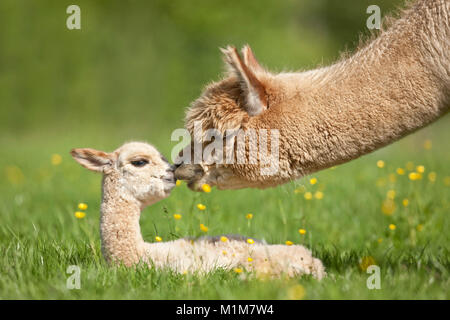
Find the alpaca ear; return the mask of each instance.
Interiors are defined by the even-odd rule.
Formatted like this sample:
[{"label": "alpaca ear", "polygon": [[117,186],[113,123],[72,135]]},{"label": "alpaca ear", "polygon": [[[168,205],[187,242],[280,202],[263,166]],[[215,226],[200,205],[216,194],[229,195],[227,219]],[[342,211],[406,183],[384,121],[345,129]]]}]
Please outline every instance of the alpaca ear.
[{"label": "alpaca ear", "polygon": [[87,148],[79,148],[75,149],[72,149],[70,153],[74,159],[84,167],[90,170],[98,172],[106,172],[111,166],[113,161],[111,155],[107,153],[93,149]]},{"label": "alpaca ear", "polygon": [[[224,55],[225,61],[231,72],[237,76],[241,83],[241,88],[245,96],[246,104],[244,107],[249,115],[252,116],[258,115],[267,109],[267,98],[266,91],[264,86],[257,77],[253,68],[249,68],[249,66],[244,63],[235,47],[228,46],[227,48],[221,50]],[[251,65],[255,67],[259,66],[250,49],[247,53],[247,58]]]},{"label": "alpaca ear", "polygon": [[242,51],[241,52],[244,60],[244,64],[255,73],[260,73],[265,72],[264,68],[260,65],[255,56],[250,46],[249,45],[245,45],[242,49]]}]

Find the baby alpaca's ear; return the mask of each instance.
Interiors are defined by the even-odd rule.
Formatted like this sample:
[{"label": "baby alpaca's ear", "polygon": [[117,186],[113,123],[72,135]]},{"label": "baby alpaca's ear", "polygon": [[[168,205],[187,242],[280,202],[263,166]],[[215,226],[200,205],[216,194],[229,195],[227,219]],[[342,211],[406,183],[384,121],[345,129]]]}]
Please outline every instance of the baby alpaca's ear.
[{"label": "baby alpaca's ear", "polygon": [[110,168],[113,162],[110,154],[100,151],[94,149],[86,148],[78,148],[76,149],[72,149],[70,153],[74,159],[84,167],[90,170],[98,172],[106,172],[108,168]]}]

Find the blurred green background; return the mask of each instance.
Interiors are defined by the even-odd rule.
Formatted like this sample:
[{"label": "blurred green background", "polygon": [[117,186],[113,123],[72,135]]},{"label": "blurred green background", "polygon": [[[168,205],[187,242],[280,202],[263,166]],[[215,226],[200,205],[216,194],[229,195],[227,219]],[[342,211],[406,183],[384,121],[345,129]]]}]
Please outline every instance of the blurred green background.
[{"label": "blurred green background", "polygon": [[[368,14],[364,13],[370,1],[335,1],[331,0],[299,1],[136,1],[75,1],[81,8],[81,30],[66,29],[67,7],[74,1],[47,1],[1,0],[0,7],[0,131],[2,139],[16,139],[30,134],[41,139],[68,138],[67,148],[84,145],[103,147],[114,147],[128,139],[146,139],[158,144],[165,151],[170,150],[170,132],[175,128],[182,127],[185,108],[199,95],[204,85],[220,76],[223,66],[218,48],[231,43],[239,47],[247,43],[251,45],[260,61],[270,69],[275,71],[304,69],[331,62],[338,57],[340,51],[353,48],[357,44],[360,34],[367,31],[365,25]],[[384,13],[401,1],[377,1]]]},{"label": "blurred green background", "polygon": [[[171,131],[183,126],[184,110],[201,92],[204,85],[219,78],[223,69],[219,46],[250,44],[261,63],[273,71],[302,70],[333,62],[343,51],[355,49],[360,39],[368,34],[366,8],[375,2],[366,0],[206,1],[124,1],[0,0],[0,298],[287,298],[286,282],[265,283],[240,281],[232,275],[214,274],[208,279],[179,277],[147,271],[140,273],[107,268],[101,256],[98,229],[100,194],[100,177],[82,168],[70,158],[69,151],[75,147],[89,147],[111,151],[127,140],[148,140],[169,157],[175,142],[170,141]],[[209,194],[192,193],[183,185],[175,189],[171,197],[146,210],[141,219],[143,238],[151,243],[157,234],[165,240],[203,234],[197,225],[204,222],[209,228],[208,234],[239,233],[277,243],[288,240],[307,245],[325,264],[329,277],[321,283],[300,279],[308,298],[448,298],[450,261],[448,252],[449,234],[450,174],[449,115],[436,123],[382,150],[347,164],[317,174],[318,183],[312,186],[307,178],[274,189],[262,190],[214,191]],[[366,275],[360,263],[372,256],[383,270],[383,291],[370,291],[365,287]],[[82,265],[84,290],[76,292],[65,289],[66,265]],[[72,3],[81,7],[81,30],[68,30],[66,9]],[[404,1],[377,1],[383,16]],[[421,181],[409,181],[408,174],[417,169],[415,165],[423,165],[426,170]],[[395,190],[395,207],[386,213],[383,205],[390,190]],[[73,217],[80,201],[90,205],[83,220]],[[323,199],[305,200],[305,192],[323,192]],[[195,205],[201,202],[209,209],[200,213]],[[183,220],[173,221],[173,213],[183,214]],[[252,222],[244,219],[247,212],[255,214]],[[382,169],[375,166],[379,159],[386,161]],[[299,227],[307,230],[305,237],[298,234]],[[397,167],[406,170],[406,174],[396,174]],[[402,205],[404,198],[409,200],[409,206]],[[391,223],[397,227],[395,231],[388,228]]]}]

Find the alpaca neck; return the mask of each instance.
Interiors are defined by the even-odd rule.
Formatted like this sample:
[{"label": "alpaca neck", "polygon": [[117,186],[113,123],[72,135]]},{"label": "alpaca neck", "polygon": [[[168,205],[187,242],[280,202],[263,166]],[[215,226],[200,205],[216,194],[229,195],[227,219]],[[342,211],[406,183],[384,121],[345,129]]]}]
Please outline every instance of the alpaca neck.
[{"label": "alpaca neck", "polygon": [[[448,111],[450,104],[450,49],[448,40],[450,36],[448,25],[450,17],[448,1],[436,0],[432,1],[420,1],[392,26],[372,42],[352,56],[328,67],[306,72],[282,74],[275,76],[273,83],[277,90],[283,91],[286,103],[282,105],[283,123],[288,125],[295,123],[298,132],[282,132],[287,141],[298,141],[299,150],[292,154],[291,148],[287,148],[294,175],[301,176],[352,160],[386,145],[432,122]],[[254,120],[256,126],[269,126],[276,129],[280,124],[277,116]],[[280,110],[267,110],[278,114]]]},{"label": "alpaca neck", "polygon": [[123,263],[128,266],[138,263],[144,256],[144,251],[145,243],[141,234],[139,222],[141,210],[140,203],[135,199],[131,197],[127,197],[127,190],[122,190],[117,186],[119,177],[114,173],[103,177],[103,192],[101,208],[101,218],[100,225],[102,248],[103,255],[108,262]]}]

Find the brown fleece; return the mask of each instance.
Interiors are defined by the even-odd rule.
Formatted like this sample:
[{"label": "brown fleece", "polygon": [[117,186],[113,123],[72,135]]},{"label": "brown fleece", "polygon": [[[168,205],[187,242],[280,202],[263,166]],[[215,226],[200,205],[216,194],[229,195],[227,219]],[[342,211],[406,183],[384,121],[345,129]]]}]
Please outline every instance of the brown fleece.
[{"label": "brown fleece", "polygon": [[[330,66],[308,71],[274,74],[265,70],[259,65],[248,47],[243,50],[244,62],[248,64],[248,68],[264,87],[268,108],[256,101],[250,106],[248,96],[250,83],[243,83],[239,77],[240,70],[230,65],[231,72],[225,79],[207,86],[202,96],[193,102],[186,115],[186,127],[192,134],[195,120],[201,122],[203,129],[215,128],[224,133],[226,129],[238,128],[247,129],[278,129],[280,133],[279,171],[272,176],[262,176],[258,165],[211,165],[201,164],[204,170],[203,175],[190,178],[183,174],[190,164],[182,165],[175,174],[190,180],[189,186],[198,191],[204,182],[225,189],[249,187],[263,188],[278,185],[314,172],[355,159],[389,144],[429,124],[448,112],[450,104],[450,0],[417,0],[407,7],[389,27],[351,56],[344,58]],[[229,48],[223,52],[227,55],[226,61],[236,60],[237,52]],[[254,110],[260,110],[256,115],[252,115]]]}]

